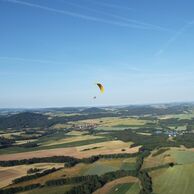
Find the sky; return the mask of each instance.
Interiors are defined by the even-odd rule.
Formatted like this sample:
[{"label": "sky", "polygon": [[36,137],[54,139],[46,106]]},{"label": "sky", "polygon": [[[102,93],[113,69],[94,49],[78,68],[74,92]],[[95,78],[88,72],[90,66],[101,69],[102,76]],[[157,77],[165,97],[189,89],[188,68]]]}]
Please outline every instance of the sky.
[{"label": "sky", "polygon": [[[194,0],[188,0],[121,0],[14,0],[0,0],[0,108],[20,108],[82,106],[97,106],[120,105],[194,101],[194,19]],[[105,86],[105,93],[101,94],[96,85],[97,81]]]}]

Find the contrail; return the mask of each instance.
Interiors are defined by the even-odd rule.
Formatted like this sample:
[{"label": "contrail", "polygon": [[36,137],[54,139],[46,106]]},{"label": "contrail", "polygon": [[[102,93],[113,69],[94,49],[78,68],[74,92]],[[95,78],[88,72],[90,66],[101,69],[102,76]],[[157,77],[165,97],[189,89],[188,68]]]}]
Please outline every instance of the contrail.
[{"label": "contrail", "polygon": [[91,0],[86,0],[91,2],[97,4],[101,6],[105,6],[106,7],[120,9],[129,10],[130,11],[135,9],[127,7],[126,7],[114,4],[110,3],[112,4],[110,4],[103,2],[101,2],[97,1],[99,2]]},{"label": "contrail", "polygon": [[118,22],[110,20],[107,20],[95,17],[85,15],[68,11],[61,10],[44,6],[37,4],[30,3],[18,0],[3,0],[3,1],[17,4],[24,5],[26,6],[40,9],[52,12],[62,14],[69,16],[86,20],[97,22],[105,23],[119,26],[124,27],[134,28],[139,29],[150,30],[147,27],[140,25],[126,23],[122,22]]},{"label": "contrail", "polygon": [[156,25],[151,24],[132,19],[117,15],[105,12],[90,8],[76,4],[71,2],[63,1],[65,3],[69,5],[70,5],[84,9],[90,11],[94,11],[92,12],[98,13],[109,16],[114,17],[114,18],[122,20],[126,22],[134,23],[135,25],[139,25],[147,28],[153,30],[171,31],[172,31],[172,30]]},{"label": "contrail", "polygon": [[174,42],[182,35],[190,28],[194,25],[194,21],[193,21],[191,22],[190,22],[185,25],[179,30],[173,35],[175,36],[172,36],[160,50],[155,53],[155,56],[159,56],[163,53],[164,53],[165,50],[169,48],[172,43]]},{"label": "contrail", "polygon": [[64,64],[64,63],[56,61],[47,60],[33,59],[28,58],[14,57],[6,57],[0,56],[0,60],[9,60],[20,61],[29,62],[33,62],[46,64],[50,63],[48,64],[56,64],[54,65],[60,64],[58,65],[63,64]]}]

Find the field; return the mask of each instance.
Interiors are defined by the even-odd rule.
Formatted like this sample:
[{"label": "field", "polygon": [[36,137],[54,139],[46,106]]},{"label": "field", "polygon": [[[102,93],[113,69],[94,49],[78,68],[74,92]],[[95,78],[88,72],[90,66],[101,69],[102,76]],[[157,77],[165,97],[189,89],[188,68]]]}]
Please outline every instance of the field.
[{"label": "field", "polygon": [[45,169],[49,169],[54,167],[57,168],[65,166],[63,164],[47,163],[41,163],[39,164],[27,165],[23,165],[11,167],[0,167],[0,188],[3,187],[4,187],[12,183],[12,179],[13,180],[17,178],[18,178],[27,174],[27,170],[29,170],[31,168]]},{"label": "field", "polygon": [[93,164],[89,165],[83,174],[84,175],[96,175],[94,174],[100,175],[104,174],[108,172],[120,170],[126,170],[135,169],[136,158],[131,158],[127,159],[110,159],[108,160],[102,159],[98,161]]},{"label": "field", "polygon": [[[102,175],[108,172],[110,172],[120,170],[127,170],[134,169],[135,167],[136,158],[131,158],[127,159],[102,159],[94,163],[90,164],[85,164],[81,163],[71,168],[64,168],[51,174],[45,176],[31,181],[28,181],[21,183],[13,185],[14,186],[25,186],[34,183],[32,184],[39,183],[44,184],[46,181],[59,178],[66,177],[64,178],[70,177],[74,177],[78,175],[79,173],[79,176],[94,175]],[[35,165],[31,165],[27,166],[29,169],[33,166],[38,168],[42,166],[43,168],[44,164],[37,164]],[[26,165],[23,166],[24,172],[26,172],[26,167]],[[63,165],[59,164],[54,167],[63,167],[61,166]],[[19,170],[20,166],[17,166],[12,168],[18,168]],[[55,165],[51,164],[50,167],[54,166]],[[46,167],[44,168],[49,167],[49,163]]]},{"label": "field", "polygon": [[[126,153],[134,153],[138,152],[139,148],[139,146],[131,148],[130,149],[131,142],[127,143],[117,140],[113,141],[108,141],[100,143],[89,144],[84,146],[80,146],[68,148],[62,148],[46,150],[34,151],[30,152],[26,152],[15,154],[7,154],[1,155],[0,161],[13,160],[20,159],[27,159],[35,157],[41,157],[58,156],[62,155],[66,156],[70,156],[78,158],[82,158],[89,157],[93,155],[106,154]],[[97,147],[97,149],[92,149],[93,147]]]},{"label": "field", "polygon": [[153,189],[155,193],[160,194],[193,194],[194,188],[193,179],[194,181],[194,174],[193,167],[194,169],[194,164],[188,164],[184,165],[181,165],[175,166],[171,168],[157,170],[150,173],[153,183]]},{"label": "field", "polygon": [[[187,164],[194,163],[194,153],[192,149],[180,148],[170,148],[170,149],[161,154],[160,154],[156,156],[151,155],[144,160],[143,168],[147,168],[154,167],[166,164],[170,162],[173,162],[177,164]],[[154,151],[153,153],[155,153]]]},{"label": "field", "polygon": [[132,126],[136,127],[145,125],[148,122],[145,120],[141,120],[137,118],[131,118],[129,117],[127,118],[112,117],[110,118],[92,119],[80,121],[75,123],[84,124],[82,123],[94,124],[99,125],[105,127],[116,127],[120,128],[127,127],[134,127]]},{"label": "field", "polygon": [[194,118],[194,112],[190,113],[184,114],[176,114],[166,115],[160,116],[157,118],[164,119],[176,118],[181,119],[190,119]]},{"label": "field", "polygon": [[93,143],[103,142],[107,141],[107,138],[105,137],[96,136],[88,135],[77,136],[73,137],[68,137],[71,135],[69,135],[64,138],[63,136],[54,136],[50,138],[41,138],[38,140],[31,139],[26,141],[22,140],[24,143],[29,142],[27,143],[32,142],[37,143],[40,145],[37,147],[30,147],[28,148],[21,146],[21,140],[20,143],[13,147],[2,149],[0,149],[0,155],[4,154],[8,154],[25,152],[41,150],[55,149],[58,148],[65,148],[79,146],[85,145]]},{"label": "field", "polygon": [[58,140],[58,141],[53,140],[45,142],[39,145],[42,147],[47,147],[51,146],[50,147],[54,145],[58,145],[63,144],[63,145],[69,143],[81,142],[87,140],[92,140],[100,138],[104,138],[101,136],[86,135],[80,134],[82,135],[75,135],[77,136],[73,135],[75,136],[70,135],[68,135],[73,137],[67,137],[63,139]]},{"label": "field", "polygon": [[[111,182],[106,184],[106,185],[101,188],[93,193],[94,194],[109,194],[113,193],[132,194],[138,194],[139,190],[139,189],[136,184],[138,183],[138,179],[134,177],[122,177],[124,178],[117,179]],[[132,192],[129,191],[131,190]],[[134,187],[136,188],[133,188]]]}]

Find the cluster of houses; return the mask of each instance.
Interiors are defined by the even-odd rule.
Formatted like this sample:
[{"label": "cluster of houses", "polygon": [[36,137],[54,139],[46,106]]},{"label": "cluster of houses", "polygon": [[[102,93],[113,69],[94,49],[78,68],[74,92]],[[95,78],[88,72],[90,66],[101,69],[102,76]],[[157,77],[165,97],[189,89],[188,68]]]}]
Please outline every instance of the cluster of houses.
[{"label": "cluster of houses", "polygon": [[184,130],[158,130],[154,133],[159,134],[165,134],[169,136],[170,137],[176,137],[178,135],[183,135],[187,133],[192,133],[190,131]]},{"label": "cluster of houses", "polygon": [[84,130],[88,130],[96,128],[98,126],[96,124],[84,123],[82,124],[74,124],[72,127],[75,129]]}]

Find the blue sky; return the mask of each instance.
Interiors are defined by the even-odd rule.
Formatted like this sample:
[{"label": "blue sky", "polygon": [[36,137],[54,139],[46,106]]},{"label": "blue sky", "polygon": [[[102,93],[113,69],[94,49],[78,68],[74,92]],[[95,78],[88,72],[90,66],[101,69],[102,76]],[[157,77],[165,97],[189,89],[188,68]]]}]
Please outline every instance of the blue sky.
[{"label": "blue sky", "polygon": [[[0,107],[41,107],[64,106],[90,106],[152,103],[194,101],[194,58],[193,54],[194,46],[194,2],[190,0],[150,0],[144,1],[138,0],[40,0],[0,0]],[[95,85],[96,81],[105,85],[105,92],[102,96]],[[93,96],[97,96],[97,100],[93,100]]]}]

